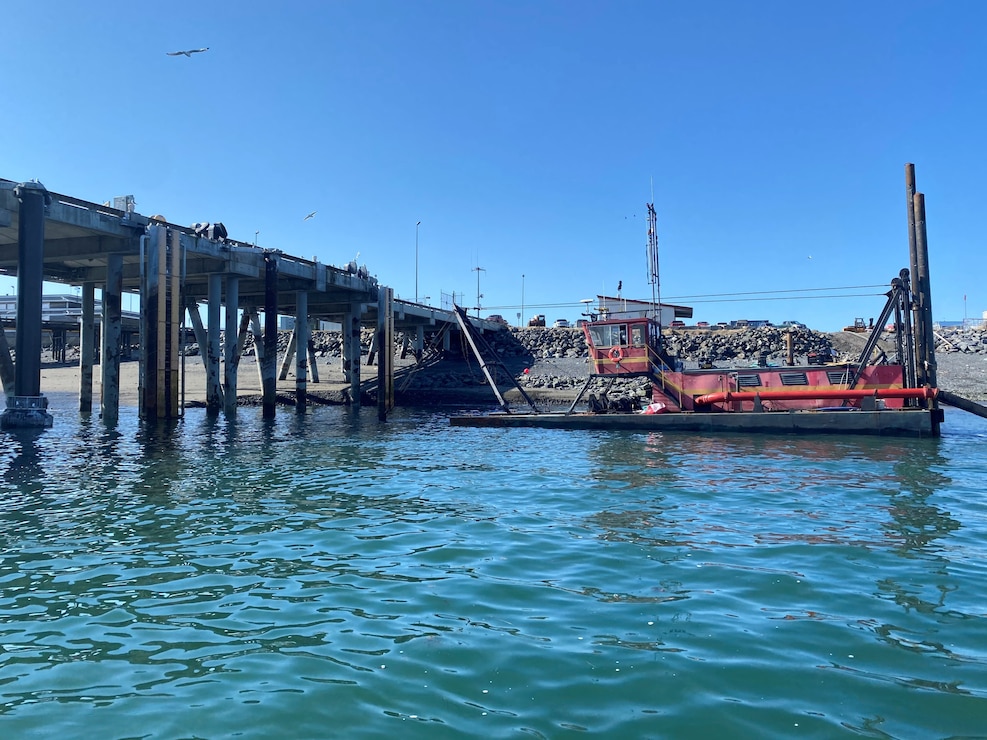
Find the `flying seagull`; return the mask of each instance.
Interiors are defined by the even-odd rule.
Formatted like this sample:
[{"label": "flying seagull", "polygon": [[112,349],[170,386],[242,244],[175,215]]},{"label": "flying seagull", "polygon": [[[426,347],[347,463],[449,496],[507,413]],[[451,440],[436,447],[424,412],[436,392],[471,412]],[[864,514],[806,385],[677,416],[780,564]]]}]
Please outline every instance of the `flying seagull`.
[{"label": "flying seagull", "polygon": [[317,211],[313,211],[306,215],[303,219],[303,221],[308,220],[312,218],[316,215]]},{"label": "flying seagull", "polygon": [[166,52],[167,55],[172,56],[178,56],[183,55],[190,58],[192,54],[204,52],[208,51],[209,49],[207,46],[206,48],[183,50],[171,52]]}]

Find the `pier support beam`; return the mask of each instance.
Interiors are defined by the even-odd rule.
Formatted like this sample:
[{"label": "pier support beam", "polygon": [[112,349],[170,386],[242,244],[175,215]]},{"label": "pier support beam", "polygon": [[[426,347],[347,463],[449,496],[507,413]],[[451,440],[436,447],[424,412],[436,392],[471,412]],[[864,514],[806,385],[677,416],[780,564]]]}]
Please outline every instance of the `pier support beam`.
[{"label": "pier support beam", "polygon": [[361,405],[360,390],[361,380],[360,376],[361,370],[360,359],[361,355],[360,334],[360,318],[362,306],[358,302],[350,305],[350,310],[344,317],[342,328],[343,352],[343,378],[349,383],[351,404],[357,407]]},{"label": "pier support beam", "polygon": [[10,352],[10,348],[8,344],[4,327],[0,326],[0,380],[2,383],[4,394],[8,396],[13,395],[15,382],[14,379],[14,364]]},{"label": "pier support beam", "polygon": [[316,384],[320,383],[317,359],[316,357],[314,344],[311,338],[311,325],[310,327],[308,345],[307,349],[309,361],[309,366],[312,382]]},{"label": "pier support beam", "polygon": [[79,411],[83,413],[91,413],[93,405],[93,374],[95,357],[96,337],[95,306],[95,283],[87,282],[81,286],[82,313],[80,321],[80,355],[79,364],[80,368]]},{"label": "pier support beam", "polygon": [[258,376],[258,381],[262,390],[264,379],[264,361],[263,361],[265,350],[264,344],[263,331],[256,307],[252,307],[245,315],[245,320],[249,313],[249,320],[250,332],[253,338],[254,351]]},{"label": "pier support beam", "polygon": [[394,325],[393,302],[393,288],[380,287],[378,305],[378,322],[376,335],[377,341],[377,364],[378,370],[377,395],[378,417],[379,421],[386,421],[387,415],[394,406]]},{"label": "pier support beam", "polygon": [[240,345],[240,331],[238,326],[239,280],[237,276],[229,275],[226,279],[226,298],[224,364],[224,412],[228,419],[236,416],[237,400],[237,386]]},{"label": "pier support beam", "polygon": [[0,416],[0,428],[43,428],[52,426],[53,418],[47,411],[47,399],[40,394],[42,331],[43,263],[45,211],[51,200],[50,194],[40,182],[19,183],[14,189],[14,195],[20,201],[18,242],[16,363],[14,369],[14,396],[8,396],[6,408]]},{"label": "pier support beam", "polygon": [[220,377],[220,339],[221,331],[220,318],[222,303],[222,291],[223,275],[219,273],[209,274],[208,285],[207,328],[207,344],[203,352],[206,374],[206,413],[217,417],[223,407],[223,392]]},{"label": "pier support beam", "polygon": [[122,322],[122,287],[123,279],[122,256],[118,253],[111,253],[108,257],[106,280],[103,291],[102,311],[101,390],[101,413],[104,423],[116,425],[119,415],[121,334]]},{"label": "pier support beam", "polygon": [[274,418],[276,414],[277,370],[277,350],[278,330],[277,323],[278,301],[278,256],[272,252],[264,255],[265,267],[265,290],[264,355],[259,360],[261,367],[262,395],[262,414],[265,419]]},{"label": "pier support beam", "polygon": [[141,418],[151,421],[177,418],[180,414],[179,379],[180,317],[184,307],[181,295],[181,234],[162,225],[149,226],[142,272],[141,299]]},{"label": "pier support beam", "polygon": [[296,350],[295,354],[296,366],[296,412],[305,413],[307,402],[307,374],[309,335],[308,316],[308,293],[304,291],[298,291],[296,298],[296,314],[294,334],[296,341]]}]

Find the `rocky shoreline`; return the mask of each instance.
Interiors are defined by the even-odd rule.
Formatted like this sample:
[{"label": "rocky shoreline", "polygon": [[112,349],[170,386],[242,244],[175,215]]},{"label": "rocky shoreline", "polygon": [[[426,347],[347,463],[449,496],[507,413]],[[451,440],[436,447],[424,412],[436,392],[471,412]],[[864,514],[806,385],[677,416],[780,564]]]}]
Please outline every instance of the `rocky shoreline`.
[{"label": "rocky shoreline", "polygon": [[[582,330],[563,328],[508,328],[486,336],[488,342],[497,352],[503,365],[489,365],[500,389],[512,403],[523,401],[511,377],[538,403],[571,403],[588,378],[588,352]],[[670,350],[688,368],[698,367],[700,362],[732,366],[753,366],[763,361],[773,365],[782,364],[787,356],[787,330],[771,327],[736,330],[666,330],[666,339]],[[455,347],[443,354],[441,360],[420,368],[412,361],[399,362],[396,392],[400,404],[485,402],[494,403],[494,397],[480,366],[464,347]],[[936,331],[939,386],[973,400],[987,400],[987,330],[946,328]],[[803,363],[810,352],[829,352],[836,362],[856,361],[868,335],[848,332],[823,333],[807,329],[793,329],[792,338],[796,364]],[[312,337],[316,355],[331,363],[341,357],[341,338],[337,332],[315,332]],[[628,396],[647,396],[647,382],[641,378],[624,381],[615,390]],[[884,333],[877,347],[891,357],[895,352],[894,334]],[[370,348],[371,332],[365,332],[361,338],[365,354]],[[603,381],[594,381],[588,392],[601,390]],[[394,351],[399,354],[404,338],[399,333]],[[281,339],[287,345],[287,334]]]},{"label": "rocky shoreline", "polygon": [[[487,339],[500,355],[507,369],[530,395],[544,402],[571,402],[588,377],[588,353],[581,329],[532,328],[505,330]],[[665,333],[670,350],[681,359],[686,368],[696,368],[701,361],[724,366],[753,366],[764,359],[769,365],[783,364],[787,355],[785,331],[777,328],[765,328],[723,331],[672,330]],[[987,400],[987,332],[980,330],[943,329],[937,332],[937,362],[940,387],[974,400]],[[435,368],[413,374],[407,387],[419,397],[433,396],[474,387],[486,388],[492,400],[492,394],[479,367],[460,358],[439,363]],[[793,347],[796,363],[804,363],[809,352],[831,352],[835,362],[856,361],[862,351],[867,335],[844,332],[823,333],[805,329],[793,330]],[[646,395],[646,381],[626,381],[621,391],[630,395]],[[878,348],[890,357],[896,353],[893,334],[884,334]],[[498,378],[500,388],[511,388],[510,380]],[[515,390],[509,397],[513,400],[522,400]]]},{"label": "rocky shoreline", "polygon": [[[564,328],[508,328],[485,336],[501,360],[487,365],[512,408],[522,408],[525,404],[515,382],[541,407],[570,406],[589,377],[588,353],[582,330]],[[395,394],[399,406],[496,407],[495,397],[478,362],[466,347],[457,343],[446,352],[426,352],[426,361],[419,365],[409,350],[401,358],[404,336],[398,333],[394,349],[396,367]],[[667,344],[687,369],[705,361],[722,367],[755,366],[762,361],[772,365],[784,364],[787,353],[785,331],[772,327],[738,330],[667,330]],[[987,331],[980,329],[941,329],[936,332],[939,387],[971,400],[987,402]],[[308,398],[312,404],[350,404],[350,390],[341,373],[342,340],[339,332],[317,331],[311,336],[321,382],[308,384]],[[868,335],[845,332],[826,333],[797,328],[792,334],[796,363],[804,363],[808,352],[830,352],[836,361],[856,361]],[[255,350],[249,340],[241,363],[239,405],[259,405],[261,400],[256,370],[250,370]],[[204,404],[204,371],[197,359],[198,349],[194,344],[187,349],[188,366],[193,373],[187,406]],[[643,399],[650,395],[646,378],[618,380],[607,395]],[[56,373],[65,372],[73,376],[62,381],[66,389],[77,389],[77,357],[70,357],[59,372],[48,366],[43,384],[57,385]],[[362,367],[365,389],[362,403],[376,403],[372,386],[376,377],[376,367]],[[294,404],[293,374],[278,385],[278,403]],[[889,356],[895,354],[894,335],[883,335],[879,348]],[[367,330],[361,334],[362,360],[365,364],[373,334]],[[291,332],[279,333],[279,353],[283,358]],[[600,393],[608,381],[594,380],[586,393]]]}]

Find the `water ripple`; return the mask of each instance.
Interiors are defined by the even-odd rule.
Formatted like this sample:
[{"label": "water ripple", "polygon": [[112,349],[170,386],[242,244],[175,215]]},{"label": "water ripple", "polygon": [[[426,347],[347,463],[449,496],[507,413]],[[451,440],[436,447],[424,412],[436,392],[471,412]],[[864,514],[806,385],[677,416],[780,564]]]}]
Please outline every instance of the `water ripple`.
[{"label": "water ripple", "polygon": [[247,409],[233,422],[190,411],[182,423],[147,430],[126,413],[117,429],[60,414],[52,431],[13,437],[0,450],[0,725],[11,738],[48,734],[159,738],[379,736],[439,737],[596,734],[633,737],[972,736],[980,734],[987,687],[983,481],[987,466],[987,435],[963,421],[957,437],[938,440],[828,440],[761,437],[451,429],[443,417],[400,411],[380,426],[371,410],[322,409],[265,422]]}]

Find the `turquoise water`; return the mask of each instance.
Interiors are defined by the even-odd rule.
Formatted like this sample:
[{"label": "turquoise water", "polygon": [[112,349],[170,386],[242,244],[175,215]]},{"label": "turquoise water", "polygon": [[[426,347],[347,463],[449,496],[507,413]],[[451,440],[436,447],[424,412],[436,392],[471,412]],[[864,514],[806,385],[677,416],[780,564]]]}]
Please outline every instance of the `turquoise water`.
[{"label": "turquoise water", "polygon": [[949,409],[942,440],[823,439],[450,428],[444,416],[400,410],[381,426],[373,409],[318,408],[301,418],[283,410],[273,423],[244,408],[234,424],[194,410],[175,427],[144,433],[130,408],[115,430],[54,407],[55,427],[42,433],[4,437],[0,460],[0,737],[119,738],[535,737],[762,738],[815,737],[931,738],[987,736],[987,422]]}]

